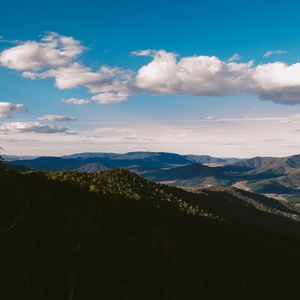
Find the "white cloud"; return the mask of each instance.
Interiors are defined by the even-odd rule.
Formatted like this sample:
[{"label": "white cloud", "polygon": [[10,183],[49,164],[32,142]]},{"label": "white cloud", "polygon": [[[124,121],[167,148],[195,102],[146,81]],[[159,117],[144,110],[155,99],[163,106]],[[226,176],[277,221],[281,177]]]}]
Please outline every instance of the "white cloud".
[{"label": "white cloud", "polygon": [[67,133],[68,131],[69,130],[65,127],[55,126],[46,124],[39,122],[13,122],[9,123],[5,123],[0,125],[0,131],[7,133],[13,132],[20,133],[26,133],[24,132],[30,133],[28,132],[35,133],[44,133],[48,134],[53,133]]},{"label": "white cloud", "polygon": [[129,95],[125,92],[120,92],[114,93],[109,92],[105,93],[101,93],[96,95],[91,98],[94,102],[102,104],[108,104],[119,103],[127,101],[127,99]]},{"label": "white cloud", "polygon": [[242,58],[241,55],[240,55],[237,53],[235,54],[228,59],[228,62],[231,62],[240,60]]},{"label": "white cloud", "polygon": [[267,58],[273,55],[279,55],[287,53],[287,51],[285,50],[270,50],[272,51],[268,51],[262,56],[266,58]]},{"label": "white cloud", "polygon": [[60,115],[53,115],[49,114],[51,115],[45,115],[38,117],[39,120],[54,121],[61,122],[74,121],[77,119],[73,117],[71,117]]},{"label": "white cloud", "polygon": [[[60,89],[71,89],[81,87],[87,88],[91,94],[98,94],[91,98],[96,102],[102,104],[122,102],[126,100],[131,93],[129,89],[128,84],[133,72],[120,69],[121,68],[111,68],[104,66],[95,72],[90,68],[79,63],[75,62],[67,66],[49,70],[41,73],[35,72],[23,72],[23,76],[32,79],[42,78],[40,79],[50,78],[54,78],[56,86]],[[79,103],[73,99],[68,103],[77,104]],[[87,104],[87,103],[80,100],[80,104]]]},{"label": "white cloud", "polygon": [[0,102],[0,117],[12,117],[12,115],[16,112],[23,110],[24,108],[23,104],[16,104],[9,102]]},{"label": "white cloud", "polygon": [[13,47],[6,49],[0,53],[0,64],[11,69],[21,71],[34,71],[62,66],[66,65],[75,59],[78,55],[82,53],[84,49],[80,42],[71,37],[63,36],[53,32],[52,32],[42,37],[40,41],[27,41]]},{"label": "white cloud", "polygon": [[252,94],[257,95],[263,100],[271,100],[285,104],[296,104],[300,103],[300,63],[297,63],[289,65],[282,62],[277,62],[266,64],[262,64],[255,66],[253,62],[243,63],[231,62],[227,63],[214,56],[197,56],[185,57],[178,59],[175,54],[160,50],[156,54],[150,63],[140,68],[135,78],[134,84],[137,89],[155,94],[179,94],[201,96],[220,96],[244,94]]},{"label": "white cloud", "polygon": [[246,63],[235,63],[237,62],[227,63],[222,61],[216,57],[212,56],[198,56],[184,57],[178,60],[176,54],[160,50],[150,63],[140,68],[135,79],[135,86],[142,91],[147,91],[152,93],[165,94],[179,94],[209,96],[224,96],[230,94],[238,94],[242,92],[249,91],[253,88],[255,83],[249,80],[253,71],[252,66],[252,62]]},{"label": "white cloud", "polygon": [[[51,32],[42,37],[40,41],[30,41],[20,42],[20,44],[0,52],[0,65],[18,71],[22,71],[22,76],[29,79],[39,79],[54,78],[56,87],[60,89],[72,89],[80,87],[86,87],[91,94],[97,94],[95,97],[97,103],[113,103],[125,101],[130,93],[127,85],[130,80],[133,73],[132,71],[104,66],[95,71],[91,68],[82,64],[75,60],[83,51],[84,49],[80,42],[71,37],[64,36]],[[88,103],[85,101],[73,99],[65,102],[69,103],[82,105]]]},{"label": "white cloud", "polygon": [[67,66],[49,70],[45,72],[41,73],[27,72],[23,73],[23,76],[31,79],[42,78],[40,79],[51,78],[55,78],[55,85],[60,89],[70,89],[79,87],[84,86],[95,85],[103,83],[109,79],[105,75],[98,72],[93,72],[90,68],[76,62]]},{"label": "white cloud", "polygon": [[62,101],[68,104],[79,105],[86,105],[90,103],[90,101],[86,99],[78,98],[70,98],[66,99],[63,99]]},{"label": "white cloud", "polygon": [[[261,100],[270,100],[284,104],[300,104],[300,63],[288,64],[281,62],[255,65],[252,61],[245,63],[237,62],[240,58],[239,54],[235,54],[226,62],[214,56],[194,56],[180,57],[176,54],[161,50],[154,50],[150,49],[134,51],[130,54],[138,56],[148,56],[152,58],[148,64],[144,65],[136,72],[119,68],[103,66],[96,70],[77,61],[76,58],[83,52],[84,48],[81,43],[73,38],[60,35],[56,33],[48,33],[38,41],[26,41],[0,52],[0,64],[5,67],[20,71],[25,78],[38,79],[53,78],[58,89],[72,89],[80,87],[86,88],[91,95],[91,101],[102,104],[125,102],[129,96],[139,93],[166,94],[176,94],[200,96],[221,96],[250,94],[258,96]],[[286,50],[275,50],[265,53],[265,57],[275,54],[283,54]],[[67,103],[83,105],[88,102],[71,100]]]}]

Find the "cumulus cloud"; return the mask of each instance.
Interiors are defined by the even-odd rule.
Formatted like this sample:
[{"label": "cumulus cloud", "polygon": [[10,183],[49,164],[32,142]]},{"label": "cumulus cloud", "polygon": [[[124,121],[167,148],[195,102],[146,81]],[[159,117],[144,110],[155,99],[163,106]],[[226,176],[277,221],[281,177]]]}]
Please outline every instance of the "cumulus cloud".
[{"label": "cumulus cloud", "polygon": [[287,53],[287,51],[285,50],[270,50],[272,51],[268,51],[262,56],[266,58],[267,58],[273,55],[279,55]]},{"label": "cumulus cloud", "polygon": [[176,54],[161,50],[156,53],[153,59],[149,64],[145,65],[139,70],[135,79],[135,84],[138,89],[152,93],[165,94],[182,94],[208,96],[224,96],[230,94],[238,94],[246,90],[251,91],[254,87],[254,82],[248,80],[253,71],[252,67],[253,63],[237,63],[235,62],[227,63],[214,56],[199,56],[183,57],[178,60]]},{"label": "cumulus cloud", "polygon": [[[129,89],[127,84],[131,78],[132,71],[114,67],[103,66],[95,71],[91,68],[80,63],[75,59],[85,50],[80,42],[71,37],[63,36],[53,32],[45,34],[39,41],[27,41],[21,42],[16,46],[6,49],[0,53],[0,65],[14,70],[21,71],[23,77],[30,79],[40,79],[53,78],[57,88],[62,89],[72,89],[80,87],[86,87],[90,93],[95,95],[96,103],[120,102],[126,99],[125,94],[129,95]],[[67,103],[82,105],[88,103],[86,101],[71,99]]]},{"label": "cumulus cloud", "polygon": [[39,122],[11,122],[9,123],[5,123],[0,125],[0,131],[7,133],[13,132],[20,133],[28,132],[35,133],[43,133],[47,134],[56,133],[68,133],[68,128],[64,127],[49,125]]},{"label": "cumulus cloud", "polygon": [[86,105],[90,103],[90,101],[86,99],[78,98],[70,98],[66,99],[63,99],[62,101],[68,104],[79,105]]},{"label": "cumulus cloud", "polygon": [[241,55],[240,55],[237,53],[235,54],[228,59],[228,62],[231,62],[240,60],[242,58]]},{"label": "cumulus cloud", "polygon": [[40,78],[43,79],[47,78],[51,78],[51,77],[55,79],[55,85],[60,89],[70,89],[79,87],[84,86],[96,84],[100,84],[107,81],[107,78],[102,74],[98,72],[92,72],[90,68],[76,62],[67,66],[56,68],[58,69],[52,69],[45,72],[40,73],[32,72],[24,72],[23,76],[27,78],[34,79]]},{"label": "cumulus cloud", "polygon": [[266,64],[260,64],[256,66],[251,61],[247,63],[225,62],[214,56],[197,56],[185,57],[178,59],[176,54],[161,50],[156,53],[151,62],[140,68],[135,78],[134,83],[137,89],[155,94],[178,94],[202,96],[220,96],[246,94],[252,94],[257,95],[263,100],[271,100],[285,104],[295,104],[300,103],[300,63],[297,63],[289,65],[282,62],[277,62]]},{"label": "cumulus cloud", "polygon": [[62,66],[67,64],[74,60],[78,55],[82,53],[84,49],[80,42],[71,37],[63,36],[53,32],[51,32],[43,36],[40,41],[27,41],[19,44],[19,45],[6,49],[0,53],[0,64],[11,69],[21,71],[34,71]]},{"label": "cumulus cloud", "polygon": [[[284,104],[300,104],[300,63],[289,64],[278,62],[257,65],[251,61],[244,63],[238,61],[241,57],[236,53],[226,62],[215,56],[193,56],[181,57],[176,54],[162,50],[156,50],[150,49],[134,51],[130,54],[137,56],[145,56],[150,57],[151,61],[143,66],[136,72],[115,67],[102,66],[96,70],[77,61],[77,57],[84,51],[84,46],[72,37],[63,36],[56,33],[48,33],[38,41],[26,41],[0,52],[0,64],[5,67],[16,70],[21,71],[23,76],[30,79],[40,79],[53,78],[57,89],[72,89],[82,87],[86,88],[91,95],[91,100],[82,99],[78,100],[73,99],[65,101],[67,103],[81,105],[87,104],[91,101],[102,104],[125,102],[129,96],[140,93],[163,94],[176,94],[200,96],[221,96],[250,94],[258,96],[261,100],[270,100]],[[264,56],[268,57],[275,54],[284,54],[285,50],[267,51]]]},{"label": "cumulus cloud", "polygon": [[16,112],[23,110],[24,108],[23,104],[16,104],[9,102],[0,102],[0,117],[12,117],[12,115]]},{"label": "cumulus cloud", "polygon": [[73,117],[70,117],[62,115],[54,115],[48,114],[50,115],[44,115],[37,118],[40,120],[63,122],[74,121],[77,119]]},{"label": "cumulus cloud", "polygon": [[[97,103],[109,103],[110,99],[112,103],[121,102],[127,99],[130,93],[128,84],[133,73],[130,71],[126,71],[119,68],[112,68],[105,66],[101,67],[98,71],[94,71],[90,68],[79,63],[75,62],[67,66],[49,70],[44,72],[23,72],[23,76],[30,79],[37,79],[54,78],[56,87],[60,89],[71,89],[80,87],[84,87],[88,89],[90,93],[95,94],[102,93],[94,96]],[[73,100],[68,102],[73,104],[78,102]],[[87,104],[86,102],[80,101],[80,104]]]}]

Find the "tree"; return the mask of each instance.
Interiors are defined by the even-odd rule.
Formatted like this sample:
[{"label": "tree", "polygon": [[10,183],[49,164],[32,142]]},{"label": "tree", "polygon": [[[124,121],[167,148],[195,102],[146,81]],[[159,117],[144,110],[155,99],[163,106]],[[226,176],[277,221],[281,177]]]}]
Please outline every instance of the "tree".
[{"label": "tree", "polygon": [[[0,154],[0,162],[1,164],[4,160],[2,156]],[[3,151],[4,150],[1,146],[0,149],[0,151]]]}]

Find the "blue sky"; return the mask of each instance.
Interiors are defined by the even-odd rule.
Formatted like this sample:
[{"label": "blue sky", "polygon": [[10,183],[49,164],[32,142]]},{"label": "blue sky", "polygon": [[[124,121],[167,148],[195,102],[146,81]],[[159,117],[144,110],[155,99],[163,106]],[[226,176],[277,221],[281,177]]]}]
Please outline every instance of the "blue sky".
[{"label": "blue sky", "polygon": [[[300,60],[300,22],[299,15],[300,3],[289,1],[278,3],[271,1],[153,1],[85,1],[80,3],[52,1],[47,4],[36,1],[18,1],[2,4],[0,23],[0,102],[4,103],[1,109],[0,142],[10,154],[55,155],[83,151],[116,151],[121,152],[141,150],[165,151],[206,154],[221,156],[289,155],[299,152],[300,108],[300,71],[297,64]],[[72,87],[53,83],[61,74],[56,71],[60,68],[68,68],[74,64],[80,64],[80,68],[89,68],[89,73],[84,84],[72,83]],[[71,38],[72,48],[59,48],[60,57],[47,56],[53,49],[48,39],[61,43],[64,37]],[[62,100],[77,98],[89,101],[87,105],[70,104]],[[106,77],[105,84],[99,79],[91,84],[90,76]],[[23,45],[27,47],[22,53],[15,49]],[[66,80],[76,80],[72,72]],[[70,52],[67,56],[62,52],[66,50]],[[138,51],[148,50],[147,54]],[[38,50],[33,49],[37,44]]]}]

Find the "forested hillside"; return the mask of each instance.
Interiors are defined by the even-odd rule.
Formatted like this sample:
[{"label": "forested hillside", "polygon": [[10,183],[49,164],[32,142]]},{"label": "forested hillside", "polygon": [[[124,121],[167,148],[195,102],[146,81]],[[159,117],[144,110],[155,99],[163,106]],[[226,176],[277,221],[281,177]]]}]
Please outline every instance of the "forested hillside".
[{"label": "forested hillside", "polygon": [[237,190],[203,190],[196,193],[190,193],[179,189],[151,183],[126,170],[113,170],[92,174],[73,172],[52,173],[34,172],[21,173],[0,169],[0,236],[1,294],[4,299],[148,299],[289,299],[297,297],[300,276],[298,271],[300,256],[299,225],[294,211],[287,206],[282,207],[271,199]]}]

